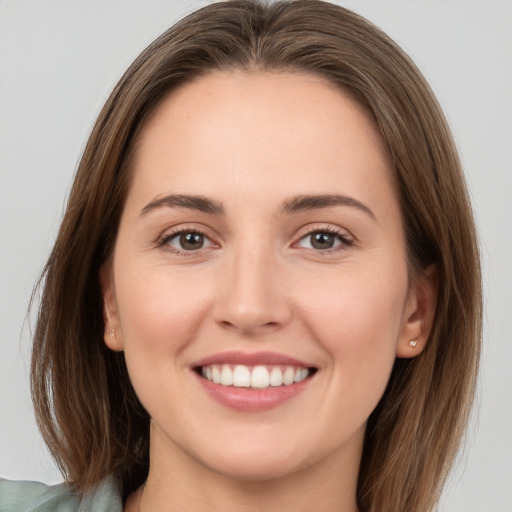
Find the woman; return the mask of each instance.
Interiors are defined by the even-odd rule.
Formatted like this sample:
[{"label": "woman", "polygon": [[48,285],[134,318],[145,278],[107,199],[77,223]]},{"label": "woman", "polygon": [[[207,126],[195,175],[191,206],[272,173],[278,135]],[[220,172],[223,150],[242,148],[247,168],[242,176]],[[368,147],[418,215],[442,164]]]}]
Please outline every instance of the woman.
[{"label": "woman", "polygon": [[82,158],[56,244],[45,269],[43,296],[35,335],[32,374],[33,394],[40,427],[70,486],[54,488],[4,482],[0,488],[3,511],[13,503],[31,510],[54,510],[58,502],[72,510],[252,510],[371,510],[433,510],[467,420],[478,362],[480,327],[480,276],[473,221],[458,158],[443,117],[432,94],[414,65],[382,32],[346,9],[311,0],[263,6],[249,1],[218,3],[197,11],[166,32],[137,59],[119,82],[99,117]]}]

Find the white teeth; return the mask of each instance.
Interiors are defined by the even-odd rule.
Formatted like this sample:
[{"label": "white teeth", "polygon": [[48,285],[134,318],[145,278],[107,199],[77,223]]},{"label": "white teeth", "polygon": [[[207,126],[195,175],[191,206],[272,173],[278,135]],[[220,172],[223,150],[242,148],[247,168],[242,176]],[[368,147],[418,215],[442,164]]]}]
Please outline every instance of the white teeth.
[{"label": "white teeth", "polygon": [[221,374],[221,378],[220,383],[225,386],[229,386],[233,384],[233,373],[229,365],[223,365]]},{"label": "white teeth", "polygon": [[269,382],[271,386],[281,386],[283,383],[283,375],[281,369],[278,367],[274,367],[270,373]]},{"label": "white teeth", "polygon": [[269,373],[265,366],[257,366],[252,370],[251,377],[251,386],[255,388],[269,388]]},{"label": "white teeth", "polygon": [[248,367],[241,365],[237,365],[234,370],[233,375],[233,386],[238,387],[251,387],[251,374]]},{"label": "white teeth", "polygon": [[287,385],[291,385],[293,383],[294,379],[294,375],[295,373],[293,368],[291,367],[287,367],[283,375],[283,384]]},{"label": "white teeth", "polygon": [[304,369],[297,369],[295,372],[293,381],[295,382],[299,382],[305,379],[308,375],[308,370],[303,368]]},{"label": "white teeth", "polygon": [[220,384],[224,386],[264,389],[270,386],[275,387],[285,385],[287,386],[304,380],[309,376],[309,372],[307,368],[272,366],[268,367],[263,365],[258,365],[254,367],[250,367],[243,365],[237,365],[233,367],[228,364],[221,365],[212,365],[201,367],[201,375],[208,380],[216,384]]}]

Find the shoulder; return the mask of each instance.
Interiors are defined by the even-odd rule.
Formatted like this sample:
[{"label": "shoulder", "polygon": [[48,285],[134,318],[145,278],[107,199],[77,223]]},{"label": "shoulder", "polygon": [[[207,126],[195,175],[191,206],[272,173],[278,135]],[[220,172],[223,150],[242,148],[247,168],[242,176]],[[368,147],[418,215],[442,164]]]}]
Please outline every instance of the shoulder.
[{"label": "shoulder", "polygon": [[73,488],[64,483],[59,485],[49,486],[38,482],[20,481],[11,481],[0,478],[0,512],[88,512],[92,511],[99,512],[122,512],[121,496],[113,478],[109,477],[101,482],[95,487],[80,497]]},{"label": "shoulder", "polygon": [[60,512],[73,512],[78,511],[79,502],[72,488],[64,484],[49,486],[38,482],[18,481],[12,481],[0,479],[0,512],[30,512],[34,511],[41,512],[51,511]]}]

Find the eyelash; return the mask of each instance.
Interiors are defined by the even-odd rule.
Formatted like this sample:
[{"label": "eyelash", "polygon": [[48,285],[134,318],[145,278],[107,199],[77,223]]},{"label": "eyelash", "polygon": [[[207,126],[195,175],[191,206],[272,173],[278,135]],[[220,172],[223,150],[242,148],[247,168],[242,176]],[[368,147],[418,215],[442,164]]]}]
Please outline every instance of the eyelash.
[{"label": "eyelash", "polygon": [[[340,246],[326,249],[304,248],[316,254],[320,255],[327,254],[331,254],[340,250],[346,249],[354,244],[354,240],[348,235],[346,231],[334,228],[331,226],[317,226],[302,234],[298,240],[292,245],[294,246],[317,233],[323,233],[331,235],[341,242]],[[186,229],[188,228],[181,228],[174,231],[168,232],[159,239],[158,246],[166,251],[179,256],[195,256],[203,247],[196,250],[181,250],[168,245],[170,241],[184,234],[196,234],[202,236],[212,244],[215,244],[203,230],[196,228]]]},{"label": "eyelash", "polygon": [[331,226],[318,226],[309,230],[304,234],[293,244],[295,245],[317,233],[333,235],[337,240],[341,242],[340,246],[326,249],[308,249],[314,252],[314,254],[332,254],[337,251],[346,249],[354,244],[353,238],[344,230],[338,229]]},{"label": "eyelash", "polygon": [[195,250],[182,250],[172,247],[168,245],[170,241],[182,235],[187,234],[195,234],[203,236],[207,240],[208,240],[213,244],[210,238],[203,230],[196,228],[186,229],[188,228],[180,228],[173,231],[167,232],[160,240],[158,244],[161,248],[170,253],[180,256],[193,256],[197,254],[202,248]]}]

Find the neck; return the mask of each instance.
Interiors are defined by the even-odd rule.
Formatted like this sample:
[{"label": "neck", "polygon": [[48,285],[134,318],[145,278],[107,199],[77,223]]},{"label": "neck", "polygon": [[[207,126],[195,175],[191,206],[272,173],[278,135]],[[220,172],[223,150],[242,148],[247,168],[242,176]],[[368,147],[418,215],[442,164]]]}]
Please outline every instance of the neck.
[{"label": "neck", "polygon": [[[322,510],[322,512],[357,512],[356,493],[357,480],[362,444],[362,437],[356,448],[352,445],[343,452],[329,454],[318,462],[305,463],[295,471],[281,475],[275,472],[272,478],[262,478],[242,479],[229,474],[222,474],[181,450],[168,439],[152,435],[150,472],[142,496],[140,512],[170,512],[174,511],[187,512],[254,512],[262,510],[262,503],[266,511],[277,512],[291,510]],[[141,489],[128,504],[126,510],[137,512]]]}]

